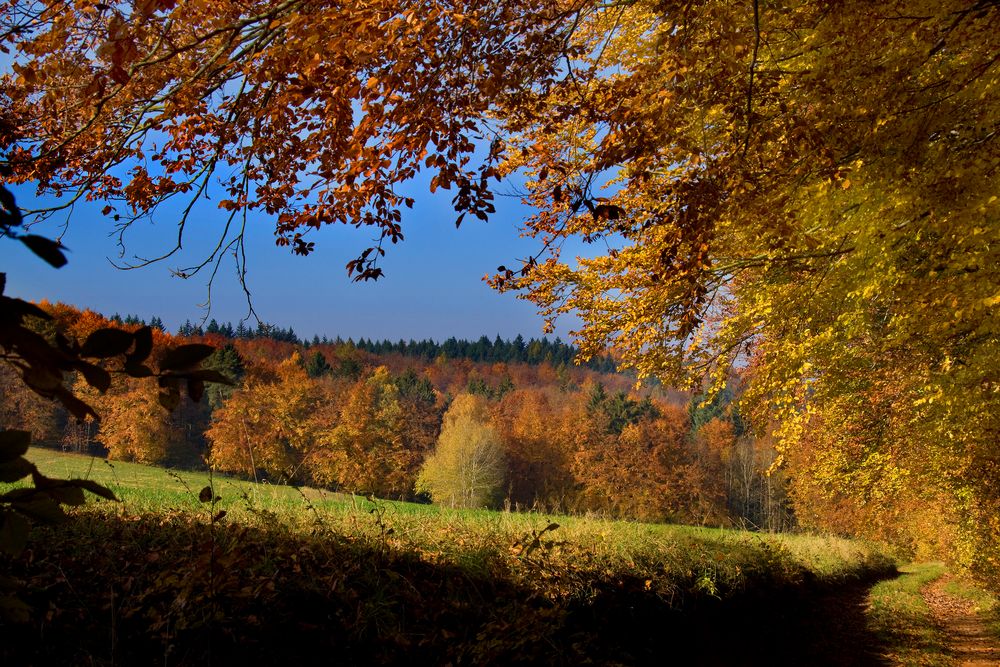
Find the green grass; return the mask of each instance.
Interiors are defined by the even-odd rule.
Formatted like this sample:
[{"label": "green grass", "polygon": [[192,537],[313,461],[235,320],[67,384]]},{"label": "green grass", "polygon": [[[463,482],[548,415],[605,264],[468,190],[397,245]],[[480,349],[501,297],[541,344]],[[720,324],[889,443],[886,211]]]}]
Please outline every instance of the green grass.
[{"label": "green grass", "polygon": [[252,483],[223,475],[169,469],[120,461],[110,461],[89,456],[58,452],[50,449],[32,448],[26,456],[47,476],[59,478],[85,478],[94,480],[111,488],[122,501],[132,507],[153,510],[168,508],[192,508],[198,506],[197,493],[205,486],[214,483],[217,494],[223,498],[222,508],[229,510],[251,503],[276,511],[293,512],[305,507],[306,501],[321,505],[339,505],[350,501],[349,497],[326,491],[306,488],[298,489],[289,486]]},{"label": "green grass", "polygon": [[[94,502],[72,510],[69,524],[35,529],[25,555],[11,562],[11,573],[26,584],[38,638],[23,630],[5,636],[0,623],[0,662],[87,664],[201,663],[227,647],[233,662],[290,661],[328,652],[345,664],[395,663],[422,664],[657,664],[667,642],[676,656],[685,649],[722,652],[713,664],[731,663],[725,652],[752,644],[767,652],[795,650],[787,625],[804,616],[813,592],[872,578],[892,568],[891,559],[875,546],[826,536],[757,534],[741,531],[529,513],[449,510],[427,505],[363,499],[324,491],[262,484],[34,449],[28,455],[50,477],[89,477],[110,487],[122,502]],[[198,491],[211,482],[221,500],[215,504],[198,502]],[[720,623],[733,629],[730,643],[713,640]],[[788,615],[783,625],[771,622],[774,612]],[[182,661],[161,652],[186,652]]]},{"label": "green grass", "polygon": [[828,580],[851,576],[866,565],[885,562],[885,552],[870,544],[828,536],[797,534],[773,534],[677,525],[649,524],[589,517],[481,510],[452,510],[430,505],[392,501],[379,501],[312,488],[255,483],[206,472],[190,472],[33,448],[27,456],[46,475],[61,478],[90,478],[111,488],[127,509],[146,513],[173,510],[206,510],[196,497],[201,489],[211,483],[221,499],[215,508],[227,511],[228,519],[250,523],[276,520],[299,528],[321,522],[325,528],[374,537],[391,528],[387,540],[397,549],[414,549],[469,566],[482,548],[504,545],[515,553],[523,542],[529,547],[534,534],[554,521],[560,528],[544,534],[532,554],[517,554],[523,557],[570,552],[589,561],[631,567],[640,562],[661,561],[679,571],[697,569],[698,580],[709,589],[727,579],[732,583],[754,572],[754,559],[762,557],[761,566],[770,568],[777,553],[804,571]]},{"label": "green grass", "polygon": [[971,610],[982,618],[993,635],[1000,637],[1000,605],[996,597],[959,575],[950,572],[944,563],[936,562],[911,564],[900,568],[901,577],[881,582],[872,588],[869,597],[868,617],[871,628],[882,640],[885,649],[885,657],[895,665],[914,665],[940,667],[954,665],[956,660],[949,655],[948,640],[921,594],[921,590],[947,575],[947,580],[941,589],[944,593],[971,603]]},{"label": "green grass", "polygon": [[886,656],[893,664],[904,665],[939,666],[950,665],[951,661],[947,654],[946,639],[934,622],[932,614],[921,593],[921,589],[943,576],[946,570],[943,563],[910,564],[900,569],[901,576],[878,583],[870,591],[868,616],[871,628],[882,638],[887,649]]}]

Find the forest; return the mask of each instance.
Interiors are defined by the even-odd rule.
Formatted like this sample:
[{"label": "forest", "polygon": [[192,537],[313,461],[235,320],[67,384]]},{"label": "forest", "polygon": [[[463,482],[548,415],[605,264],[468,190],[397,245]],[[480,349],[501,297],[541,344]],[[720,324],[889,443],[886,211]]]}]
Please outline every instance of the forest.
[{"label": "forest", "polygon": [[[201,544],[179,570],[117,579],[115,564],[92,546],[94,597],[117,623],[115,595],[144,581],[129,602],[148,598],[165,647],[182,634],[197,663],[218,639],[237,646],[261,608],[275,601],[293,626],[297,595],[329,613],[321,626],[374,662],[381,636],[395,637],[388,663],[423,641],[439,663],[543,661],[544,642],[520,652],[518,619],[534,618],[566,652],[590,643],[607,662],[654,663],[658,652],[642,632],[636,654],[601,629],[610,619],[647,618],[677,630],[741,616],[778,589],[816,596],[829,586],[887,576],[886,562],[920,561],[869,592],[866,624],[914,623],[880,636],[913,638],[956,626],[954,591],[973,581],[986,598],[1000,594],[1000,7],[996,0],[623,0],[375,0],[346,5],[330,0],[51,0],[1,0],[0,5],[0,238],[57,269],[70,260],[61,239],[87,206],[100,213],[124,271],[166,268],[179,279],[235,280],[254,316],[247,250],[261,219],[279,248],[310,262],[326,228],[357,230],[341,280],[379,283],[398,244],[407,244],[419,196],[448,193],[457,233],[500,217],[498,197],[513,194],[524,208],[513,232],[531,249],[484,271],[491,289],[534,305],[548,337],[562,317],[576,323],[570,340],[305,341],[284,325],[187,324],[175,335],[130,316],[105,318],[81,304],[32,303],[0,288],[1,408],[0,495],[1,605],[44,627],[36,608],[64,611],[62,629],[85,617],[52,573],[69,564],[67,545],[109,531],[164,545]],[[263,487],[288,483],[314,511],[312,527],[265,520],[272,511],[246,501],[245,524],[221,509],[213,478],[194,496],[205,511],[92,508],[85,498],[117,499],[116,491],[88,476],[61,477],[32,463],[32,441],[127,463],[197,466]],[[606,555],[603,528],[587,527],[585,543],[556,539],[552,533],[579,516],[755,529],[759,541],[716,550],[713,534],[674,532],[685,558],[650,537]],[[366,567],[305,591],[272,567],[268,552],[323,572],[342,551],[360,555]],[[829,567],[766,532],[785,529],[853,539]],[[520,509],[562,515],[511,531],[455,531],[448,520],[497,507],[494,528]],[[155,221],[171,231],[152,253],[129,250],[136,233]],[[439,532],[429,537],[402,520],[391,526],[392,512],[433,512]],[[233,566],[256,564],[256,588],[225,579],[218,544]],[[354,514],[311,504],[304,488],[339,494]],[[497,612],[468,601],[487,586],[510,604]],[[227,631],[217,598],[246,603]],[[486,615],[460,630],[448,620],[474,607]],[[84,659],[115,664],[117,648],[101,646]],[[204,587],[175,590],[192,572],[208,572]],[[987,636],[983,608],[959,605]],[[124,565],[139,557],[112,539]],[[443,628],[464,641],[450,654]],[[363,514],[354,493],[376,499]],[[434,589],[456,594],[440,608]]]},{"label": "forest", "polygon": [[[439,352],[429,360],[389,343],[290,343],[283,335],[228,338],[218,331],[176,337],[153,328],[153,358],[177,344],[208,343],[217,350],[202,363],[236,381],[235,386],[208,385],[203,402],[185,401],[172,411],[162,409],[158,388],[140,378],[123,381],[99,396],[80,375],[73,389],[92,403],[102,419],[78,422],[62,407],[39,397],[5,369],[2,376],[5,401],[0,427],[32,431],[36,444],[108,458],[192,469],[209,467],[253,480],[304,485],[381,498],[430,500],[451,507],[511,507],[563,513],[593,513],[622,518],[781,530],[794,525],[782,475],[768,475],[776,454],[772,444],[751,437],[733,402],[739,378],[722,394],[711,399],[659,388],[633,393],[634,378],[553,362],[553,354],[573,353],[569,346],[539,341],[422,343],[422,349]],[[54,328],[81,341],[117,320],[64,305],[42,303]],[[446,356],[449,349],[476,351],[476,345],[499,352],[525,350],[525,360],[544,354],[549,361],[504,363]],[[145,325],[138,317],[128,316],[118,326],[135,330]],[[491,463],[482,470],[470,470],[470,463],[485,455]]]}]

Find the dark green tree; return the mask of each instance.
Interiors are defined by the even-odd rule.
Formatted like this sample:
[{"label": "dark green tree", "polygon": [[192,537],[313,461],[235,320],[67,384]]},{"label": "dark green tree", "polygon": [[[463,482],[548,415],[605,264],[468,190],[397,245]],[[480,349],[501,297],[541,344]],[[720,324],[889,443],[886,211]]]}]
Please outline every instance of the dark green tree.
[{"label": "dark green tree", "polygon": [[311,378],[317,378],[332,373],[333,369],[322,352],[316,350],[308,357],[304,363],[304,368],[307,374]]}]

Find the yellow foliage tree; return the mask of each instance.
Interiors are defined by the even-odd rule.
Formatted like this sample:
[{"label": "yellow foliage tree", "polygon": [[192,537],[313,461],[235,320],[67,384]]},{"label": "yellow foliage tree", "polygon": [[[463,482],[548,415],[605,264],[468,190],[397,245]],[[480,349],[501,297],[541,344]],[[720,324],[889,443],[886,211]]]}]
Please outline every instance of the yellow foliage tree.
[{"label": "yellow foliage tree", "polygon": [[212,425],[205,434],[211,444],[210,464],[219,469],[256,477],[260,470],[278,480],[302,481],[307,478],[302,462],[315,443],[317,431],[313,416],[322,398],[316,383],[308,377],[297,353],[279,364],[272,382],[258,381],[264,378],[250,377],[213,415]]},{"label": "yellow foliage tree", "polygon": [[[500,289],[519,289],[549,317],[574,311],[584,318],[579,334],[585,355],[616,347],[624,364],[667,381],[700,380],[707,371],[721,385],[731,364],[752,359],[751,384],[744,401],[755,408],[755,424],[778,424],[779,447],[789,453],[808,438],[841,462],[800,471],[865,517],[875,498],[911,484],[926,487],[930,498],[950,497],[950,514],[963,517],[957,557],[1000,586],[997,435],[1000,424],[1000,271],[999,170],[1000,70],[997,4],[962,0],[822,3],[702,1],[689,3],[614,3],[586,11],[575,34],[582,51],[570,80],[538,92],[536,111],[508,118],[521,150],[507,153],[506,171],[525,170],[530,176],[528,200],[539,209],[526,228],[546,244],[540,255],[493,278]],[[561,257],[562,240],[573,235],[608,242],[609,251],[582,258]],[[904,511],[889,517],[870,512],[859,524],[909,521]]]},{"label": "yellow foliage tree", "polygon": [[416,486],[417,491],[429,494],[436,503],[450,507],[475,508],[496,506],[501,496],[506,469],[502,447],[496,431],[489,424],[488,410],[484,399],[468,394],[457,395],[445,415],[437,446],[421,467]]}]

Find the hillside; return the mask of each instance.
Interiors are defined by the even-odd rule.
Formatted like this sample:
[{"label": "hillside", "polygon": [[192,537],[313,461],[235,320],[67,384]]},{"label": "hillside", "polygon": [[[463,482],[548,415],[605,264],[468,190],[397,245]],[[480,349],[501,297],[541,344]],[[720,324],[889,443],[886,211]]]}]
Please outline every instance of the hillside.
[{"label": "hillside", "polygon": [[[30,626],[0,631],[0,650],[9,665],[30,662],[91,663],[243,664],[298,660],[310,665],[333,654],[346,664],[661,664],[664,657],[698,656],[699,664],[786,664],[827,651],[823,602],[893,569],[887,555],[860,543],[828,537],[760,534],[527,513],[442,510],[431,506],[334,496],[324,492],[214,478],[218,502],[199,503],[197,495],[208,476],[33,450],[29,455],[49,474],[86,475],[107,483],[122,499],[122,503],[97,502],[78,509],[63,527],[35,530],[27,552],[13,562],[13,574],[29,583],[27,604],[49,612]],[[720,627],[726,627],[727,642],[711,640]],[[857,647],[840,651],[857,657]]]},{"label": "hillside", "polygon": [[[154,382],[121,376],[120,362],[99,362],[116,379],[104,393],[95,393],[78,373],[69,380],[70,388],[86,396],[102,420],[77,423],[62,407],[39,398],[19,382],[13,369],[0,369],[0,388],[9,399],[0,411],[0,427],[31,431],[35,443],[62,450],[188,469],[214,468],[249,480],[283,482],[388,499],[428,500],[445,505],[528,508],[650,521],[674,521],[710,525],[741,525],[779,530],[795,525],[782,474],[767,474],[777,454],[769,440],[754,438],[734,404],[740,378],[712,401],[657,385],[636,388],[634,378],[564,363],[576,351],[559,341],[448,341],[444,343],[300,342],[292,332],[266,327],[253,334],[230,332],[228,325],[182,338],[151,327],[154,361],[180,345],[207,344],[217,350],[205,360],[205,367],[233,379],[234,385],[208,384],[201,402],[174,399]],[[468,482],[459,470],[472,453],[461,450],[442,469],[445,424],[451,424],[451,441],[462,450],[471,432],[482,432],[491,444],[494,460],[487,484],[477,498],[459,497],[452,490]],[[139,331],[144,325],[134,317],[109,319],[62,304],[42,304],[53,320],[46,326],[78,341],[111,324]]]}]

